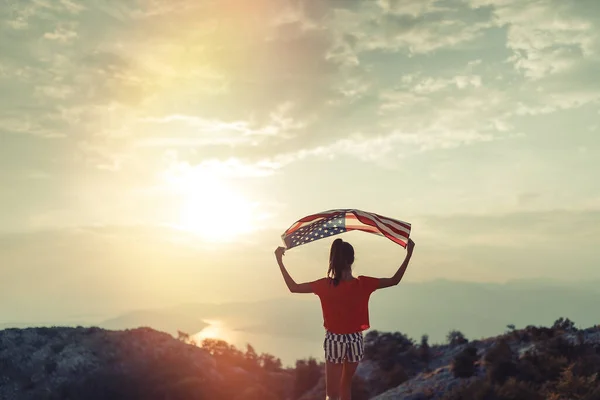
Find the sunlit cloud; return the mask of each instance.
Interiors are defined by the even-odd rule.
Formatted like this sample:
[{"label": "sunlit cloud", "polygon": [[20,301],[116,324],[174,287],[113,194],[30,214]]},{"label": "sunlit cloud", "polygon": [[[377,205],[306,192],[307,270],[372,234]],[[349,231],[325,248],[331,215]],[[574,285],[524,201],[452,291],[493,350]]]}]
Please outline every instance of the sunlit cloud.
[{"label": "sunlit cloud", "polygon": [[592,56],[600,38],[598,31],[589,20],[574,13],[574,3],[567,3],[553,0],[538,2],[508,0],[470,0],[472,7],[480,7],[491,6],[495,17],[495,24],[507,27],[507,47],[513,51],[513,55],[509,59],[514,65],[517,70],[522,71],[526,78],[537,79],[570,69],[586,58]]},{"label": "sunlit cloud", "polygon": [[70,42],[78,36],[76,31],[70,30],[63,28],[57,28],[52,32],[48,32],[44,34],[44,38],[50,40],[55,40],[59,42],[66,43]]}]

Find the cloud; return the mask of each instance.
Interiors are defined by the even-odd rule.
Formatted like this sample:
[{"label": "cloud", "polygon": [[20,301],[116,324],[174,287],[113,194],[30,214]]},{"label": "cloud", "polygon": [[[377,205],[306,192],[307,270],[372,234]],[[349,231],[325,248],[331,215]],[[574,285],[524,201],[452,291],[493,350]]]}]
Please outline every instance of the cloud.
[{"label": "cloud", "polygon": [[[600,209],[594,208],[580,210],[558,209],[557,210],[487,214],[471,214],[467,213],[443,216],[431,216],[425,218],[428,229],[436,230],[437,241],[446,241],[453,246],[468,247],[475,245],[483,245],[493,247],[509,247],[525,249],[529,247],[550,246],[567,243],[576,247],[580,246],[591,251],[591,238],[599,233]],[[525,194],[525,198],[531,199],[533,194]]]},{"label": "cloud", "polygon": [[593,56],[600,37],[598,29],[585,13],[578,15],[576,9],[588,7],[586,3],[567,3],[554,0],[542,1],[490,0],[469,0],[473,8],[491,7],[495,17],[495,25],[500,26],[505,26],[507,30],[506,46],[514,53],[508,60],[512,62],[517,70],[521,71],[525,77],[535,80],[573,68],[581,61]]},{"label": "cloud", "polygon": [[28,119],[24,119],[13,117],[7,117],[5,118],[0,118],[0,131],[7,132],[13,134],[25,134],[34,136],[45,139],[51,139],[64,138],[67,136],[62,132],[47,128],[35,121],[29,118]]},{"label": "cloud", "polygon": [[482,35],[483,31],[492,26],[489,13],[472,10],[457,3],[447,6],[440,6],[434,1],[416,2],[381,1],[377,2],[360,2],[361,6],[357,10],[336,9],[328,23],[337,38],[351,37],[354,43],[353,52],[346,51],[349,58],[357,58],[361,53],[379,50],[395,52],[404,51],[414,55],[429,53],[438,49],[451,47],[475,40]]},{"label": "cloud", "polygon": [[60,0],[60,4],[67,10],[71,13],[73,14],[77,14],[86,9],[87,8],[78,2],[71,0]]},{"label": "cloud", "polygon": [[554,119],[560,113],[591,106],[600,99],[600,86],[597,79],[598,21],[580,6],[549,1],[474,0],[466,1],[297,1],[191,1],[111,2],[63,0],[55,1],[17,2],[13,13],[1,17],[3,59],[0,68],[0,91],[8,94],[0,100],[1,131],[35,138],[66,137],[51,153],[39,151],[37,158],[52,167],[61,156],[61,170],[74,176],[110,171],[123,175],[153,177],[166,166],[159,160],[166,152],[177,151],[178,161],[230,176],[274,177],[292,163],[303,163],[310,172],[313,159],[351,159],[389,168],[399,168],[408,156],[440,155],[443,151],[494,142],[508,152],[533,143],[551,143],[561,132]]},{"label": "cloud", "polygon": [[483,84],[480,76],[462,76],[456,76],[448,79],[427,77],[419,81],[412,89],[416,94],[427,94],[440,91],[446,89],[450,89],[454,88],[459,89],[463,89],[470,86],[475,87],[479,87]]},{"label": "cloud", "polygon": [[70,95],[72,95],[74,90],[71,86],[65,85],[45,85],[43,86],[39,86],[35,88],[35,95],[55,99],[66,99]]},{"label": "cloud", "polygon": [[259,178],[272,175],[281,165],[275,161],[264,160],[254,163],[248,163],[236,158],[223,159],[207,159],[196,165],[192,165],[185,161],[174,161],[162,174],[164,177],[186,175],[199,175],[212,177],[214,179],[232,179]]},{"label": "cloud", "polygon": [[64,28],[58,28],[51,32],[46,32],[43,37],[46,39],[58,41],[63,43],[67,43],[78,37],[77,32],[72,30],[68,30]]},{"label": "cloud", "polygon": [[241,120],[228,122],[217,120],[212,120],[197,116],[189,115],[170,115],[162,117],[144,117],[139,119],[140,123],[151,124],[156,126],[167,125],[158,129],[177,133],[167,136],[151,136],[137,140],[135,145],[140,146],[176,147],[181,146],[208,146],[217,144],[242,145],[257,145],[268,137],[289,138],[293,137],[297,131],[302,129],[306,126],[306,122],[298,122],[288,115],[289,110],[293,108],[292,103],[285,103],[276,108],[270,115],[270,121],[260,127],[256,122]]}]

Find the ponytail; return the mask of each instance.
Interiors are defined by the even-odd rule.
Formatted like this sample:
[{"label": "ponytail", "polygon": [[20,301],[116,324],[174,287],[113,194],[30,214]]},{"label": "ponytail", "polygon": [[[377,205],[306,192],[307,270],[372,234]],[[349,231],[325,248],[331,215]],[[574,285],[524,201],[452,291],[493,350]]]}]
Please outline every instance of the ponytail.
[{"label": "ponytail", "polygon": [[343,272],[347,269],[349,269],[354,261],[354,249],[348,242],[344,242],[341,238],[336,238],[331,245],[329,262],[328,277],[332,278],[334,286],[338,285],[341,279]]}]

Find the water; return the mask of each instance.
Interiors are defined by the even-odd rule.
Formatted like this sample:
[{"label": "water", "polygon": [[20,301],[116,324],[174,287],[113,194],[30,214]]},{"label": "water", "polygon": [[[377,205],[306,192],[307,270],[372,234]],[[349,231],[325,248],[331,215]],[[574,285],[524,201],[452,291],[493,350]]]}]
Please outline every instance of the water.
[{"label": "water", "polygon": [[311,340],[295,337],[289,337],[277,335],[263,334],[234,329],[229,326],[226,321],[218,320],[204,320],[210,325],[192,336],[199,343],[206,338],[213,338],[223,340],[243,351],[246,351],[246,345],[250,344],[258,354],[264,353],[268,353],[280,359],[284,367],[294,367],[297,360],[312,357],[319,361],[323,360],[322,340]]}]

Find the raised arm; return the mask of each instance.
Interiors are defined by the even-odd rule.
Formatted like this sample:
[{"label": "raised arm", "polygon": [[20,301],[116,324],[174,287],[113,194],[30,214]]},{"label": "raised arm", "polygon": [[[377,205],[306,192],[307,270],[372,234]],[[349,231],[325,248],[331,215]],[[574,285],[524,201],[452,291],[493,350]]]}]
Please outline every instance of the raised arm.
[{"label": "raised arm", "polygon": [[309,282],[297,284],[294,280],[290,275],[285,267],[282,259],[285,252],[285,247],[278,247],[275,251],[275,255],[282,274],[284,278],[286,284],[291,293],[312,293],[311,283]]},{"label": "raised arm", "polygon": [[406,270],[411,259],[415,244],[413,240],[409,239],[407,246],[407,252],[404,260],[395,274],[390,278],[380,278],[379,285],[378,289],[380,289],[392,286],[398,285],[402,278]]}]

